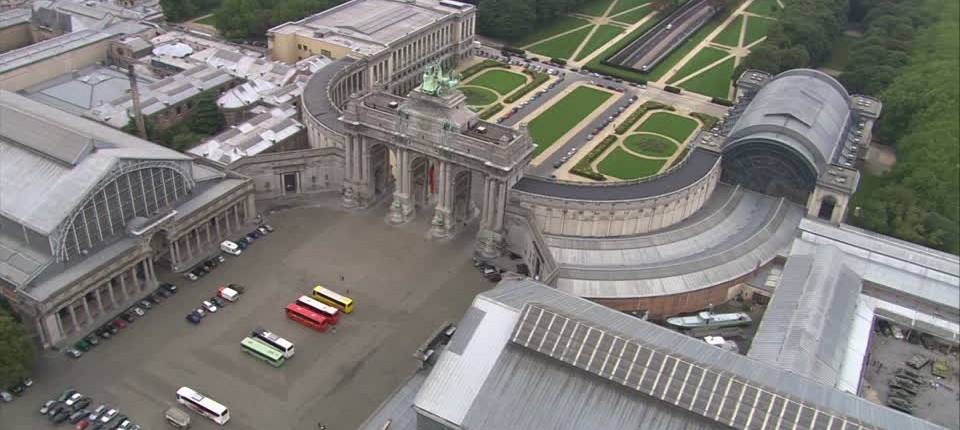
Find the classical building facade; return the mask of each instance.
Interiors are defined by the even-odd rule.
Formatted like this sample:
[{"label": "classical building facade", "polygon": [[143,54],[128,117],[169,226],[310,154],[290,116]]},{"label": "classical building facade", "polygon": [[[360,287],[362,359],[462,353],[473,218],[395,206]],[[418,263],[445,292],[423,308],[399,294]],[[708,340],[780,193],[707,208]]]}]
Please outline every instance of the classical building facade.
[{"label": "classical building facade", "polygon": [[194,158],[126,134],[102,124],[83,119],[13,93],[0,91],[4,103],[0,107],[0,250],[0,291],[18,313],[32,324],[43,347],[64,345],[90,332],[157,288],[156,270],[183,271],[219,252],[219,243],[241,231],[256,215],[250,180],[223,171]]},{"label": "classical building facade", "polygon": [[[405,95],[418,84],[422,67],[438,61],[451,68],[468,55],[473,44],[475,30],[476,8],[469,4],[446,0],[354,0],[295,22],[289,22],[270,29],[267,34],[269,49],[274,59],[292,63],[312,55],[320,55],[336,59],[350,57],[362,60],[362,70],[355,77],[350,92],[369,89],[377,82],[395,94]],[[339,98],[339,103],[343,102],[348,93]]]},{"label": "classical building facade", "polygon": [[[453,87],[457,80],[443,75],[441,66],[429,66],[424,75],[424,82],[406,98],[379,91],[352,97],[340,118],[345,127],[343,201],[347,207],[366,206],[392,193],[392,200],[389,218],[392,223],[405,223],[419,211],[432,217],[432,235],[438,238],[447,237],[479,214],[478,252],[487,256],[497,256],[505,243],[504,219],[509,190],[520,178],[523,168],[530,160],[535,146],[523,126],[518,130],[479,120],[478,115],[466,106],[465,96]],[[391,159],[396,161],[395,167],[391,168]]]}]

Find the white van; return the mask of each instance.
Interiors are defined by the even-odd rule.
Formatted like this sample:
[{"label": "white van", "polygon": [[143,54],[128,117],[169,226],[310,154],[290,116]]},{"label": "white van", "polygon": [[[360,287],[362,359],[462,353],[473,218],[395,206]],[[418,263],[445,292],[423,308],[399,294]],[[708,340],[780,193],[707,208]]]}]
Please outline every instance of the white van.
[{"label": "white van", "polygon": [[235,302],[239,296],[238,292],[228,287],[220,287],[218,290],[218,294],[220,297],[232,302]]},{"label": "white van", "polygon": [[241,254],[241,250],[237,244],[231,241],[223,241],[220,245],[220,249],[224,252],[235,256],[239,256]]},{"label": "white van", "polygon": [[174,427],[180,429],[186,429],[190,428],[190,416],[185,412],[175,407],[170,407],[164,412],[164,416],[167,421]]}]

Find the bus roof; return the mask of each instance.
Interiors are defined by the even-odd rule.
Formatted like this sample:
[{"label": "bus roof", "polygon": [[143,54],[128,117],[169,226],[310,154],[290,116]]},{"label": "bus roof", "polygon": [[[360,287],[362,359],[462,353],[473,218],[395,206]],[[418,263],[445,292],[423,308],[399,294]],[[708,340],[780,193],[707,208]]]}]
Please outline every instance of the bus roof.
[{"label": "bus roof", "polygon": [[272,346],[256,338],[246,337],[241,342],[241,344],[254,349],[274,360],[278,359],[284,356],[284,354],[276,349]]},{"label": "bus roof", "polygon": [[328,296],[333,299],[340,301],[344,303],[349,303],[353,300],[337,293],[322,286],[317,285],[313,290],[321,293]]},{"label": "bus roof", "polygon": [[306,316],[319,322],[327,322],[326,318],[321,315],[295,303],[295,302],[287,304],[286,309],[288,310]]},{"label": "bus roof", "polygon": [[303,295],[298,298],[298,302],[302,302],[310,306],[315,307],[324,312],[332,315],[338,313],[338,309],[316,300],[306,295]]}]

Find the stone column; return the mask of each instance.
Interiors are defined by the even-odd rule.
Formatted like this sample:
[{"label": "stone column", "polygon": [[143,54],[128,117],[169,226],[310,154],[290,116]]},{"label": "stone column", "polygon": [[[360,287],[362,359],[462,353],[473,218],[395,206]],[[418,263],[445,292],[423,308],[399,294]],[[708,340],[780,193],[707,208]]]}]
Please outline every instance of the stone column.
[{"label": "stone column", "polygon": [[[95,295],[97,303],[97,306],[100,314],[104,313],[104,308],[102,303],[102,299],[100,291],[101,286],[98,286],[95,290]],[[109,281],[107,285],[109,289]]]},{"label": "stone column", "polygon": [[135,288],[135,292],[138,292],[143,289],[141,284],[137,275],[137,267],[142,264],[142,260],[137,263],[130,269],[130,273],[132,278],[132,282]]},{"label": "stone column", "polygon": [[475,250],[482,258],[494,258],[498,256],[502,248],[504,239],[503,228],[503,218],[506,201],[506,183],[495,178],[487,177],[485,182],[484,208],[476,243]]},{"label": "stone column", "polygon": [[431,236],[434,238],[448,238],[455,226],[451,225],[453,220],[451,215],[453,207],[453,184],[452,165],[445,161],[439,161],[438,166],[438,179],[437,183],[438,191],[438,198],[433,219],[431,223]]},{"label": "stone column", "polygon": [[344,149],[344,174],[342,194],[342,204],[344,207],[353,208],[360,206],[357,194],[356,185],[358,182],[357,173],[357,157],[355,143],[358,139],[356,135],[352,134],[347,134],[345,138]]},{"label": "stone column", "polygon": [[113,287],[113,280],[109,281],[108,281],[107,285],[108,289],[108,295],[109,295],[112,306],[112,307],[116,307],[116,302],[115,295]]},{"label": "stone column", "polygon": [[414,217],[414,206],[411,197],[412,180],[410,172],[410,164],[411,152],[402,148],[397,148],[397,158],[398,182],[394,192],[393,200],[388,217],[389,222],[395,224],[405,223]]},{"label": "stone column", "polygon": [[192,230],[192,232],[195,236],[197,248],[198,253],[202,253],[203,249],[203,245],[201,242],[200,233],[199,229],[196,228]]},{"label": "stone column", "polygon": [[87,302],[86,296],[85,296],[81,299],[85,313],[86,319],[86,323],[88,324],[93,321],[93,319],[91,315],[89,306]]},{"label": "stone column", "polygon": [[79,326],[77,319],[75,310],[73,304],[71,303],[72,304],[68,304],[67,308],[70,315],[73,326],[73,330],[71,331],[75,331],[78,330]]},{"label": "stone column", "polygon": [[55,319],[56,321],[57,329],[60,334],[59,338],[60,337],[62,337],[65,333],[63,326],[62,320],[59,311],[55,312],[54,313]]},{"label": "stone column", "polygon": [[120,275],[119,275],[121,290],[122,293],[124,298],[124,302],[125,302],[130,299],[129,298],[129,294],[126,287],[126,280],[125,282],[126,273],[122,271]]}]

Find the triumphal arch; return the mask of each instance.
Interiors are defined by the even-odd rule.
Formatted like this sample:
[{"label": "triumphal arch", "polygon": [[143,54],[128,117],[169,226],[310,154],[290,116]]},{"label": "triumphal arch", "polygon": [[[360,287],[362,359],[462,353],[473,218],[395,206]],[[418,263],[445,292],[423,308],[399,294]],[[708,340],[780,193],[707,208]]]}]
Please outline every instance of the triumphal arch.
[{"label": "triumphal arch", "polygon": [[524,167],[529,163],[535,146],[524,125],[519,130],[480,120],[477,113],[467,108],[465,95],[455,88],[460,78],[456,71],[445,72],[438,63],[427,67],[421,84],[406,97],[398,96],[376,88],[369,93],[352,95],[339,120],[346,124],[343,204],[349,207],[365,207],[383,198],[392,197],[388,220],[393,223],[404,223],[416,216],[431,216],[431,236],[437,238],[449,237],[479,217],[477,249],[481,255],[493,257],[498,254],[504,243],[504,215],[510,189],[520,179]]}]

